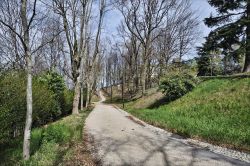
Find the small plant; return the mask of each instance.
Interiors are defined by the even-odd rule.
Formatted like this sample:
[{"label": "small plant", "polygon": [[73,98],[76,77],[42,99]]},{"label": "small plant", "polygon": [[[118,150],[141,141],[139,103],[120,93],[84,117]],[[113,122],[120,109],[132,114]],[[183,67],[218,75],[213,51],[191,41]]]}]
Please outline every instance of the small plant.
[{"label": "small plant", "polygon": [[50,141],[57,143],[63,143],[69,140],[72,134],[72,133],[68,126],[67,126],[63,124],[52,124],[54,125],[50,125],[43,134],[43,141],[48,142],[52,142]]},{"label": "small plant", "polygon": [[160,88],[166,96],[166,97],[168,101],[172,101],[184,95],[193,89],[198,83],[198,79],[195,77],[189,74],[185,73],[181,74],[175,75],[172,74],[166,77],[166,78],[161,81]]}]

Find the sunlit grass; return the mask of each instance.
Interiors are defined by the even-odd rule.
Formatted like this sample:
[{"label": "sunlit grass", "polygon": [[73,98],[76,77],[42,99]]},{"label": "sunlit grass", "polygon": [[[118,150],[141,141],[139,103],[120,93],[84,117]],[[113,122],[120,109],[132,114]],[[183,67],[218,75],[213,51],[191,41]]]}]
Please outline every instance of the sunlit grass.
[{"label": "sunlit grass", "polygon": [[205,140],[216,144],[223,145],[232,148],[250,151],[250,78],[243,78],[241,79],[215,79],[203,82],[196,88],[194,90],[183,97],[175,101],[155,109],[134,109],[133,104],[128,104],[128,111],[138,117],[153,124],[182,135],[189,137],[193,137]]}]

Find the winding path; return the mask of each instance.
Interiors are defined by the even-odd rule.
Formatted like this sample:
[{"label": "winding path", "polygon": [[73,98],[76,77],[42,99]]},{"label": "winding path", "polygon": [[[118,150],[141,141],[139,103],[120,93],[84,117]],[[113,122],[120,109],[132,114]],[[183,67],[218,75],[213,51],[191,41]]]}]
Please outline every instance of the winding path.
[{"label": "winding path", "polygon": [[116,108],[110,105],[108,105],[101,103],[106,100],[102,93],[100,93],[101,101],[97,103],[94,109],[86,120],[86,131],[90,140],[90,144],[94,157],[98,160],[100,165],[110,165],[114,166],[123,165],[132,165],[139,166],[143,165],[150,166],[166,166],[170,165],[191,166],[219,166],[242,165],[250,165],[250,164],[218,154],[206,150],[202,148],[196,147],[183,142],[181,138],[179,138],[160,129],[151,126],[134,118],[124,111]]}]

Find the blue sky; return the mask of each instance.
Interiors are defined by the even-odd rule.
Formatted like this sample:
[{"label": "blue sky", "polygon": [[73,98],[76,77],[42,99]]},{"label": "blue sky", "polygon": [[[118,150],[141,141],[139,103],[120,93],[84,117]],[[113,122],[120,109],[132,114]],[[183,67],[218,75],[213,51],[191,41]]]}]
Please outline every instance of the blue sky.
[{"label": "blue sky", "polygon": [[209,17],[211,13],[215,13],[215,9],[210,6],[207,1],[208,0],[192,0],[192,6],[193,10],[198,11],[196,12],[199,17],[200,22],[201,20],[201,26],[200,24],[201,28],[200,26],[202,32],[203,37],[207,36],[210,31],[210,30],[203,22],[204,18]]},{"label": "blue sky", "polygon": [[[207,36],[210,31],[210,29],[209,28],[205,26],[203,22],[204,18],[209,17],[210,14],[215,12],[215,10],[208,4],[207,0],[191,0],[193,10],[195,10],[200,21],[201,22],[200,27],[202,34],[202,38],[206,36]],[[111,10],[113,11],[109,11],[106,16],[105,21],[104,33],[112,38],[113,35],[115,37],[117,34],[117,27],[119,24],[122,18],[121,14],[116,10]],[[203,41],[204,43],[204,39],[201,39],[201,41],[198,41],[196,46],[199,46]]]}]

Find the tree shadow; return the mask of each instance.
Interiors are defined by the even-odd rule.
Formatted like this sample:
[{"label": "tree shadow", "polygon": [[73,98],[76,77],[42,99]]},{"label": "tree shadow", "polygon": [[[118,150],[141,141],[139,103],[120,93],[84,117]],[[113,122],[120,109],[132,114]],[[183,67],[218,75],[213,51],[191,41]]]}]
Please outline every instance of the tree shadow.
[{"label": "tree shadow", "polygon": [[167,97],[164,97],[160,99],[155,102],[149,106],[147,107],[150,109],[158,108],[163,105],[167,104],[171,102]]},{"label": "tree shadow", "polygon": [[119,136],[115,138],[105,134],[111,131],[102,130],[101,132],[97,132],[93,135],[88,134],[91,140],[90,143],[94,147],[91,151],[96,158],[96,164],[99,165],[125,165],[123,166],[137,165],[141,166],[146,165],[162,165],[166,166],[177,165],[186,165],[190,166],[197,165],[216,165],[248,165],[248,164],[237,160],[226,157],[222,155],[216,154],[205,149],[191,145],[186,144],[181,141],[180,142],[181,138],[179,138],[174,135],[169,136],[165,136],[161,134],[157,137],[153,134],[142,133],[135,130],[131,131],[120,131],[123,132],[129,132],[124,135],[124,133],[121,140]]}]

